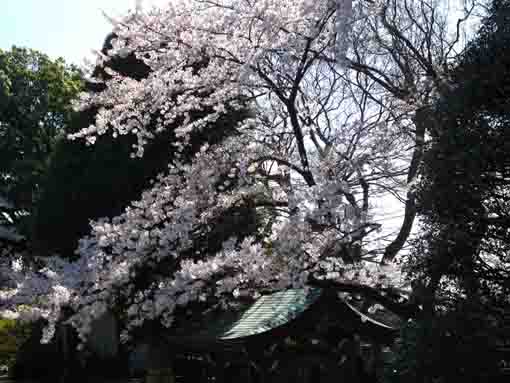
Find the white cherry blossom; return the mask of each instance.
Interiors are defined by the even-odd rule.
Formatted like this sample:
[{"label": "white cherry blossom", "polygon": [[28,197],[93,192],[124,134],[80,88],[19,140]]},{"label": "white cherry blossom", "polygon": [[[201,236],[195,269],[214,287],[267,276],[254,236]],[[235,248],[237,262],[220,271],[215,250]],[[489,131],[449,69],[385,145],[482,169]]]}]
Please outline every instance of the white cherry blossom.
[{"label": "white cherry blossom", "polygon": [[[176,311],[196,302],[214,301],[216,306],[226,307],[240,297],[258,297],[261,292],[297,287],[308,287],[315,281],[331,282],[331,286],[363,286],[380,291],[406,285],[405,276],[396,263],[381,263],[383,250],[371,247],[382,224],[376,220],[371,200],[389,189],[397,195],[406,194],[405,171],[413,144],[405,129],[422,103],[400,99],[369,78],[364,79],[378,97],[369,97],[353,85],[344,65],[349,52],[351,24],[363,17],[378,17],[379,1],[362,8],[363,0],[174,0],[164,8],[138,9],[115,23],[113,47],[106,57],[99,53],[97,66],[105,66],[111,56],[125,57],[132,52],[152,70],[146,79],[132,79],[104,67],[111,79],[105,80],[105,91],[82,94],[76,104],[77,110],[99,107],[94,124],[70,136],[94,144],[103,134],[136,136],[133,156],[142,157],[147,143],[178,122],[177,139],[168,149],[183,152],[196,132],[220,128],[219,121],[233,111],[250,110],[249,116],[238,124],[236,133],[215,144],[206,144],[190,159],[175,160],[120,216],[92,221],[90,234],[82,238],[76,252],[80,259],[74,263],[51,258],[42,269],[10,270],[17,286],[0,297],[0,305],[12,308],[27,302],[39,308],[50,324],[44,338],[49,339],[65,305],[72,307],[74,314],[66,319],[78,329],[81,339],[85,341],[93,321],[110,308],[120,309],[124,325],[121,340],[128,341],[133,330],[156,319],[168,328],[174,324]],[[257,229],[249,235],[238,236],[235,231],[217,250],[196,244],[213,232],[215,219],[247,205],[257,213]]]}]

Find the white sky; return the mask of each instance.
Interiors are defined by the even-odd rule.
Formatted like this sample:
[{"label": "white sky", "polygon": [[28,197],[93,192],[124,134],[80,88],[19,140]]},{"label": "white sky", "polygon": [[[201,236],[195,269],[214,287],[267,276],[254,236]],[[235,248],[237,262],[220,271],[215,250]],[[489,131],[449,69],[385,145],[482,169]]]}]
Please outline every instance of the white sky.
[{"label": "white sky", "polygon": [[[39,50],[54,58],[63,57],[66,61],[81,65],[85,56],[91,56],[92,49],[100,49],[107,34],[111,31],[112,27],[108,20],[103,16],[103,11],[112,16],[119,16],[134,8],[136,0],[0,0],[0,49],[10,49],[12,45],[23,46]],[[143,0],[143,6],[148,7],[167,4],[170,0]]]},{"label": "white sky", "polygon": [[[112,16],[116,16],[124,14],[135,7],[136,0],[0,0],[0,49],[8,49],[13,45],[29,47],[39,50],[55,58],[60,56],[76,64],[82,64],[84,56],[91,56],[91,49],[100,49],[106,35],[111,31],[112,27],[103,15],[103,11]],[[464,0],[445,0],[452,14],[452,21],[454,25],[459,13],[455,11]],[[143,7],[146,8],[154,5],[163,6],[172,0],[142,0]]]}]

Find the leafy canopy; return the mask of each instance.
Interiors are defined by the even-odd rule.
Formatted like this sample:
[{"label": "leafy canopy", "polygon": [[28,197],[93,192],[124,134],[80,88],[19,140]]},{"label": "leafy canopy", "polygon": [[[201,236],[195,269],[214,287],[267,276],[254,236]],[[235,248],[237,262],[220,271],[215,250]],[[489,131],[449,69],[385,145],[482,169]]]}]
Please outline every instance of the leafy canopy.
[{"label": "leafy canopy", "polygon": [[[48,166],[49,159],[59,139],[65,137],[66,131],[72,112],[71,102],[82,88],[81,72],[75,67],[67,65],[63,59],[53,60],[41,52],[25,48],[14,47],[8,51],[0,51],[0,198],[14,206],[15,210],[30,212],[40,193],[42,180]],[[9,217],[14,220],[20,216],[12,215]]]}]

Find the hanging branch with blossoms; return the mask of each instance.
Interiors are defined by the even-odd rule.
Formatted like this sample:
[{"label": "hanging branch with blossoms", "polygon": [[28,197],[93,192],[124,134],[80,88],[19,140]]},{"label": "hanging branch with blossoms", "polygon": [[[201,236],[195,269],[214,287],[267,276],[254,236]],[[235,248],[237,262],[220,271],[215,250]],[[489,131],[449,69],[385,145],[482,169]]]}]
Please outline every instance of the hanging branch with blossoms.
[{"label": "hanging branch with blossoms", "polygon": [[[369,4],[340,0],[175,0],[162,9],[138,10],[115,22],[113,49],[97,60],[110,78],[94,80],[104,83],[104,90],[82,94],[76,105],[78,111],[97,106],[96,123],[68,137],[93,144],[103,134],[136,136],[133,157],[143,157],[145,145],[167,129],[178,124],[171,149],[181,153],[142,195],[119,216],[91,222],[91,234],[82,239],[76,252],[80,260],[58,266],[60,273],[32,275],[18,283],[18,289],[7,299],[12,307],[15,295],[33,289],[34,280],[48,281],[35,296],[48,296],[45,314],[51,324],[60,319],[60,306],[69,304],[75,313],[68,319],[77,329],[85,341],[93,320],[112,308],[123,318],[122,340],[127,341],[135,330],[151,320],[171,328],[181,310],[198,302],[224,308],[240,297],[257,297],[262,292],[314,286],[364,294],[403,316],[415,315],[417,309],[390,299],[385,292],[402,289],[407,280],[393,260],[404,243],[382,262],[385,249],[375,202],[388,191],[404,199],[409,181],[409,163],[420,157],[403,125],[411,123],[415,109],[424,106],[411,102],[402,107],[404,97],[382,82],[384,71],[348,59],[350,18],[381,17],[379,1]],[[247,110],[251,112],[235,126],[235,133],[212,145],[205,144],[189,159],[186,154],[194,133],[216,128],[230,112]],[[112,57],[124,57],[133,54],[151,70],[147,78],[135,79],[118,73],[104,64]],[[223,223],[237,213],[252,219],[223,230]],[[347,70],[354,70],[358,75],[350,76]]]}]

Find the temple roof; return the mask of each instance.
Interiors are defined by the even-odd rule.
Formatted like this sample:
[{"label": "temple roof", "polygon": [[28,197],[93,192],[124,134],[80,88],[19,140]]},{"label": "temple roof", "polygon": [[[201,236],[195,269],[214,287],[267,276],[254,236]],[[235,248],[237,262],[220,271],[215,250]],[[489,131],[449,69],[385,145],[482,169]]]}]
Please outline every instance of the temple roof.
[{"label": "temple roof", "polygon": [[233,322],[224,326],[217,336],[218,339],[231,339],[244,337],[262,333],[283,325],[298,317],[312,304],[321,296],[321,289],[310,289],[307,291],[303,289],[290,289],[263,296],[254,303]]},{"label": "temple roof", "polygon": [[224,311],[211,316],[205,317],[198,323],[189,323],[177,329],[172,337],[173,341],[183,342],[187,339],[196,342],[211,342],[236,341],[247,337],[261,334],[285,325],[298,317],[308,309],[321,295],[321,289],[290,289],[262,296],[253,303],[246,305],[238,310]]},{"label": "temple roof", "polygon": [[[191,324],[179,330],[167,339],[173,342],[183,344],[192,341],[195,345],[199,344],[233,342],[243,341],[247,337],[271,333],[275,330],[289,324],[303,314],[323,296],[323,290],[319,288],[310,288],[308,289],[289,289],[262,296],[253,303],[238,311],[226,311],[213,318],[206,318],[200,323]],[[336,302],[340,306],[333,310],[341,315],[343,325],[347,325],[350,320],[360,323],[363,329],[371,328],[385,332],[396,330],[394,323],[388,322],[379,316],[362,312],[355,304],[349,303],[343,299],[339,298]]]}]

